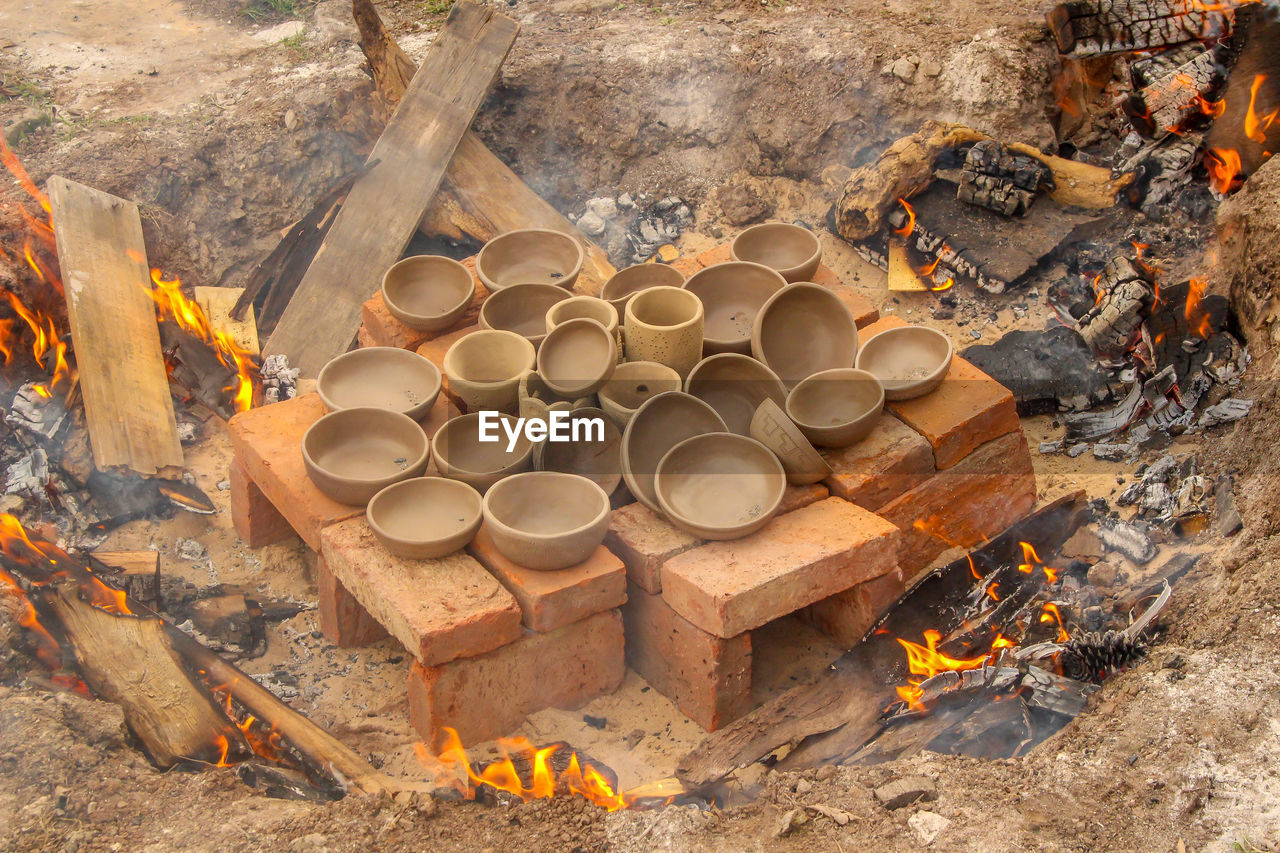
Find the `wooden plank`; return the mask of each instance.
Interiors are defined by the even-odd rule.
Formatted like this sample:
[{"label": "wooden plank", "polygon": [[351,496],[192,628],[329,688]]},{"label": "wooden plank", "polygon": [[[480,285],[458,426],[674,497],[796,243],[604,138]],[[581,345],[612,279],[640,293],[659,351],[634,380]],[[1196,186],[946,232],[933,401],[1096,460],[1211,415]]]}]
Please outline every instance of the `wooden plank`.
[{"label": "wooden plank", "polygon": [[360,326],[360,305],[377,289],[383,272],[401,256],[440,184],[451,159],[480,106],[517,34],[518,25],[511,19],[466,0],[459,0],[370,156],[373,167],[354,184],[333,225],[264,350],[269,354],[284,354],[306,377],[314,377],[326,362],[347,350]]},{"label": "wooden plank", "polygon": [[892,240],[888,243],[888,290],[898,292],[921,292],[929,289],[911,266],[906,246]]},{"label": "wooden plank", "polygon": [[231,312],[245,288],[197,286],[194,290],[195,301],[204,312],[212,330],[217,333],[227,334],[239,348],[253,354],[259,353],[260,348],[253,305],[248,305],[243,319],[236,319],[231,316]]},{"label": "wooden plank", "polygon": [[137,205],[55,175],[48,182],[59,260],[67,296],[69,322],[95,464],[100,470],[123,465],[143,474],[153,474],[167,466],[182,466],[183,460],[150,288],[143,235]]}]

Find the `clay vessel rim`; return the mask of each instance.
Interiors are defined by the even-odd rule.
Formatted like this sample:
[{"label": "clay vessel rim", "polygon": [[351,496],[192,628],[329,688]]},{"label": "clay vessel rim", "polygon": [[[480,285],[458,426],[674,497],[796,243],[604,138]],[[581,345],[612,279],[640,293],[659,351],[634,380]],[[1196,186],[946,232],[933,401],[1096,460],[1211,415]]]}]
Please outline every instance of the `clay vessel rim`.
[{"label": "clay vessel rim", "polygon": [[[537,353],[536,362],[536,372],[543,383],[554,393],[565,396],[564,388],[588,388],[613,372],[617,364],[617,349],[614,337],[604,325],[592,318],[578,317],[562,322],[548,333]],[[583,364],[581,369],[584,374],[588,368],[594,368],[590,376],[577,379],[568,385],[549,378],[544,370],[544,359],[548,359],[562,341],[582,329],[592,328],[599,330],[599,334],[607,344],[606,352],[598,365]]]},{"label": "clay vessel rim", "polygon": [[[726,363],[740,364],[752,370],[757,370],[764,374],[757,377],[752,377],[742,381],[777,381],[785,392],[785,388],[776,373],[767,365],[749,355],[741,353],[717,353],[700,359],[691,369],[684,382],[684,390],[689,393],[689,389],[694,381],[703,377],[698,376],[700,369],[702,373],[719,368]],[[715,381],[715,377],[703,381]]]},{"label": "clay vessel rim", "polygon": [[[481,471],[465,468],[449,459],[449,453],[441,453],[437,443],[442,435],[462,427],[453,425],[463,421],[475,422],[477,426],[473,434],[472,444],[480,444],[478,437],[478,423],[481,412],[468,412],[448,419],[439,429],[431,440],[432,450],[438,462],[443,462],[449,469],[466,475],[482,477],[504,470],[522,461],[533,453],[533,443],[527,437],[523,430],[519,432],[517,439],[517,451],[509,455],[503,450],[504,455],[512,456],[512,461],[496,469]],[[502,412],[490,411],[501,419],[516,420],[516,417]],[[505,448],[505,432],[500,432],[499,447]]]},{"label": "clay vessel rim", "polygon": [[[670,264],[654,263],[634,264],[617,271],[605,282],[600,291],[599,298],[615,304],[624,300],[628,300],[638,293],[655,286],[663,286],[682,287],[687,278]],[[682,279],[681,284],[672,284],[668,285],[660,283],[638,287],[631,285],[620,293],[614,293],[613,290],[620,286],[618,282],[626,283],[627,279],[638,277],[641,272],[652,272],[660,267],[668,271]]]},{"label": "clay vessel rim", "polygon": [[572,243],[576,252],[576,261],[571,268],[563,273],[562,278],[567,282],[563,289],[569,289],[580,273],[586,258],[586,252],[580,241],[571,235],[554,229],[536,228],[511,229],[498,235],[485,243],[475,257],[477,274],[492,292],[504,289],[512,285],[503,285],[490,278],[488,272],[483,269],[484,259],[491,246],[506,238],[518,235],[537,234]]},{"label": "clay vessel rim", "polygon": [[[432,451],[432,441],[428,439],[420,424],[409,416],[399,412],[373,407],[355,407],[329,412],[310,425],[304,433],[300,446],[306,462],[329,477],[348,483],[370,485],[388,478],[384,476],[364,478],[360,477],[350,477],[336,474],[317,462],[311,452],[312,437],[323,424],[328,424],[341,419],[354,420],[358,423],[367,419],[383,419],[410,425],[422,435],[425,443],[423,450],[416,455],[412,461],[407,461],[404,470],[409,470],[428,462]],[[369,432],[367,428],[351,434],[358,437],[368,436]]]},{"label": "clay vessel rim", "polygon": [[[530,340],[514,332],[498,329],[476,329],[454,342],[446,352],[442,362],[444,373],[452,375],[466,384],[478,390],[495,390],[514,381],[518,381],[527,371],[533,370],[536,363],[537,351]],[[533,358],[521,366],[519,370],[507,378],[495,380],[477,380],[471,379],[450,368],[456,358],[451,358],[456,347],[478,335],[498,335],[507,336],[524,344],[527,349],[526,354],[532,354]],[[479,345],[473,341],[469,346]]]},{"label": "clay vessel rim", "polygon": [[744,260],[738,257],[737,248],[740,240],[749,235],[753,236],[767,230],[791,230],[797,233],[802,232],[811,238],[815,247],[813,251],[808,254],[803,261],[775,270],[781,274],[797,271],[821,258],[822,250],[821,242],[816,233],[810,229],[791,223],[780,221],[771,221],[750,226],[743,230],[730,242],[730,255],[736,261]]},{"label": "clay vessel rim", "polygon": [[[572,298],[572,292],[564,288],[555,285],[537,282],[530,282],[511,285],[493,292],[482,303],[476,319],[481,325],[481,330],[502,331],[514,331],[508,328],[499,327],[492,324],[491,312],[503,307],[504,303],[512,300],[525,293],[531,293],[533,289],[550,297],[554,295],[557,297],[546,309],[559,302]],[[545,336],[545,331],[540,335],[527,336],[528,340],[539,340]],[[500,296],[512,293],[516,294],[513,296]],[[545,320],[545,309],[541,314]]]},{"label": "clay vessel rim", "polygon": [[[924,335],[932,336],[944,343],[946,348],[946,354],[939,364],[924,377],[907,379],[878,379],[883,387],[889,391],[900,391],[924,385],[937,380],[948,371],[954,356],[954,344],[946,334],[931,327],[919,325],[908,325],[890,328],[878,333],[865,341],[858,354],[857,363],[861,363],[865,353],[869,350],[875,355],[876,350],[900,345],[896,339]],[[879,340],[887,335],[886,340]]]},{"label": "clay vessel rim", "polygon": [[607,300],[595,296],[581,295],[570,295],[567,299],[560,300],[548,307],[545,317],[548,329],[551,329],[552,315],[562,310],[566,310],[564,306],[576,303],[590,305],[600,303],[608,307],[613,313],[608,323],[602,321],[595,317],[576,316],[557,321],[558,326],[579,319],[585,319],[594,320],[608,330],[610,324],[617,326],[619,319],[616,308]]},{"label": "clay vessel rim", "polygon": [[[634,322],[653,330],[666,331],[683,329],[692,326],[705,316],[704,307],[696,294],[682,287],[661,285],[645,289],[633,295],[626,305],[625,314],[627,323]],[[644,298],[650,299],[672,291],[687,294],[687,298],[692,299],[696,310],[686,319],[674,324],[667,325],[652,323],[636,317],[634,309],[637,300]]]},{"label": "clay vessel rim", "polygon": [[[724,272],[724,267],[748,267],[767,274],[770,278],[776,278],[778,285],[756,308],[756,317],[774,295],[789,284],[781,273],[766,265],[755,262],[734,260],[715,264],[698,271],[688,278],[682,288],[694,294],[703,302],[705,311],[706,301],[701,293],[695,289],[698,277],[704,274],[715,272]],[[704,329],[704,343],[717,347],[730,347],[743,344],[751,338],[752,331],[749,327],[745,333],[730,338],[720,337],[713,337]],[[725,286],[724,282],[715,282],[716,285]],[[752,317],[752,327],[754,327],[754,317]],[[707,280],[711,280],[711,276],[707,275]]]},{"label": "clay vessel rim", "polygon": [[344,407],[333,401],[326,392],[326,376],[332,366],[344,361],[349,362],[379,358],[400,358],[407,364],[411,364],[416,368],[423,365],[397,354],[416,358],[427,366],[427,370],[432,374],[434,389],[428,396],[438,395],[442,388],[443,377],[440,369],[433,362],[411,350],[407,350],[396,347],[374,346],[376,347],[364,347],[344,353],[332,359],[322,367],[316,378],[316,390],[326,408],[332,412],[353,407]]},{"label": "clay vessel rim", "polygon": [[[485,522],[499,528],[508,534],[534,541],[553,541],[583,533],[598,525],[611,511],[609,496],[598,484],[584,476],[563,472],[541,471],[531,471],[511,475],[500,480],[488,489],[483,499],[483,508]],[[500,495],[504,489],[510,489],[520,484],[523,480],[535,477],[545,481],[551,479],[566,479],[577,484],[585,484],[591,487],[600,501],[601,508],[587,523],[551,533],[536,533],[512,526],[498,518],[492,509],[491,502],[495,492]]]},{"label": "clay vessel rim", "polygon": [[[689,437],[672,446],[658,463],[654,476],[654,492],[662,511],[692,527],[727,533],[756,526],[762,523],[760,517],[731,526],[717,526],[690,516],[675,509],[665,497],[665,490],[662,486],[665,479],[676,472],[663,471],[669,461],[695,444],[712,442],[723,445],[737,445],[748,448],[762,460],[769,470],[752,473],[733,474],[725,476],[756,476],[766,479],[774,488],[775,495],[768,508],[762,510],[760,516],[767,520],[777,511],[785,494],[787,483],[785,468],[775,454],[766,446],[754,438],[730,432],[711,432]],[[707,474],[703,476],[718,476]]]},{"label": "clay vessel rim", "polygon": [[656,470],[656,461],[653,471],[636,473],[629,461],[631,440],[638,428],[637,424],[643,425],[649,410],[672,404],[672,398],[679,397],[681,406],[689,406],[698,411],[700,415],[709,414],[717,428],[709,431],[714,432],[728,432],[728,428],[720,414],[706,402],[681,390],[674,390],[659,393],[642,402],[634,411],[623,432],[622,443],[620,447],[620,458],[624,481],[633,495],[644,505],[653,508],[656,504],[656,493],[652,498],[641,486],[637,476],[653,477]]},{"label": "clay vessel rim", "polygon": [[[386,303],[405,316],[418,318],[425,321],[436,320],[446,317],[469,304],[475,295],[475,281],[470,271],[457,260],[440,255],[428,255],[407,256],[395,262],[384,272],[380,288],[383,299]],[[421,314],[408,310],[394,300],[388,290],[387,283],[393,272],[415,266],[442,264],[454,271],[459,271],[466,279],[469,285],[461,299],[446,309],[433,314]]]},{"label": "clay vessel rim", "polygon": [[[874,374],[858,368],[832,368],[815,373],[797,383],[787,395],[785,413],[795,424],[803,429],[822,431],[834,429],[854,423],[872,413],[883,409],[886,400],[884,386]],[[810,386],[820,381],[839,381],[848,380],[874,383],[878,391],[878,403],[870,406],[857,414],[835,424],[814,424],[795,415],[792,404]]]},{"label": "clay vessel rim", "polygon": [[[461,481],[439,476],[414,477],[388,485],[372,498],[366,508],[366,521],[375,532],[388,539],[412,546],[427,546],[455,536],[464,531],[482,518],[482,496],[474,487]],[[410,538],[393,534],[380,525],[375,518],[375,508],[381,499],[385,502],[384,496],[395,491],[408,491],[418,488],[423,488],[427,483],[432,488],[450,490],[457,493],[461,499],[450,506],[461,506],[460,500],[471,501],[474,496],[474,504],[469,503],[464,507],[467,512],[467,518],[455,531],[447,535],[430,538]]]}]

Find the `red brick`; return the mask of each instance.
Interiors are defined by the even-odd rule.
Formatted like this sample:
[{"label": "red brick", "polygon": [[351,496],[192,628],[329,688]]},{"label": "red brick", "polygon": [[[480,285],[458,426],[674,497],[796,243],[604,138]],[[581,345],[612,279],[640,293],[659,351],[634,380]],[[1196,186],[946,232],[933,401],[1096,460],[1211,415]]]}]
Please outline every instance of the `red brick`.
[{"label": "red brick", "polygon": [[842,648],[853,648],[905,590],[908,579],[900,567],[895,566],[890,572],[815,603],[804,611],[804,617],[819,630],[830,637]]},{"label": "red brick", "polygon": [[704,267],[697,257],[689,256],[684,256],[678,258],[670,264],[674,268],[680,272],[687,278]]},{"label": "red brick", "polygon": [[[450,330],[426,331],[412,328],[394,317],[388,309],[380,290],[362,305],[362,326],[373,346],[389,346],[407,349],[415,349],[424,342],[445,334]],[[480,307],[489,294],[487,290],[475,274],[475,264],[473,256],[460,262],[471,271],[475,287],[475,295],[467,310],[452,328],[475,324]]]},{"label": "red brick", "polygon": [[437,748],[446,726],[456,729],[464,745],[480,743],[513,732],[529,714],[550,707],[569,709],[579,707],[597,696],[615,691],[625,674],[624,637],[621,615],[615,610],[597,614],[548,633],[526,632],[521,639],[481,656],[459,659],[441,666],[427,666],[414,662],[408,677],[409,720],[424,742]]},{"label": "red brick", "polygon": [[703,267],[708,267],[720,263],[732,261],[731,247],[731,243],[726,243],[700,254],[696,258],[697,262]]},{"label": "red brick", "polygon": [[869,579],[880,576],[895,567],[898,545],[898,530],[887,521],[840,498],[830,498],[779,517],[757,533],[738,540],[708,543],[667,560],[661,572],[664,599],[676,612],[700,628],[721,637],[733,637]]},{"label": "red brick", "polygon": [[362,325],[357,333],[357,348],[363,348],[378,346],[366,328]]},{"label": "red brick", "polygon": [[444,356],[452,345],[466,335],[479,329],[479,325],[471,324],[454,330],[442,336],[428,340],[416,348],[417,352],[431,361],[441,370],[443,378],[443,364]]},{"label": "red brick", "polygon": [[429,666],[490,651],[521,637],[520,610],[516,600],[476,560],[461,551],[435,560],[411,560],[394,556],[379,544],[364,518],[356,518],[324,529],[321,552],[330,571],[369,613],[416,658]]},{"label": "red brick", "polygon": [[824,480],[832,495],[842,498],[873,512],[895,498],[918,485],[934,473],[934,455],[929,442],[918,433],[887,412],[880,419],[872,433],[865,439],[845,448],[821,451],[834,473]]},{"label": "red brick", "polygon": [[855,320],[856,327],[861,329],[875,322],[880,316],[879,311],[871,301],[852,287],[844,284],[838,276],[826,265],[821,265],[813,278],[814,282],[832,291],[849,309]]},{"label": "red brick", "polygon": [[293,528],[277,510],[244,470],[243,464],[237,459],[233,459],[229,472],[231,513],[234,528],[241,539],[251,548],[258,548],[282,541],[295,535]]},{"label": "red brick", "polygon": [[318,591],[318,605],[320,629],[329,640],[340,647],[361,647],[388,637],[386,630],[375,620],[331,573],[322,557],[317,556],[315,567],[315,578]]}]

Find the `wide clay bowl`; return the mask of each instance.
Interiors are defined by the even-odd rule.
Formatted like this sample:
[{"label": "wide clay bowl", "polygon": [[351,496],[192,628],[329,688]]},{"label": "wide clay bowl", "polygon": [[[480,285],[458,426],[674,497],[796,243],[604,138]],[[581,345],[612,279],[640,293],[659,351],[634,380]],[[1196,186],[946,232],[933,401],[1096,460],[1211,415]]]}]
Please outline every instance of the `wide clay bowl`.
[{"label": "wide clay bowl", "polygon": [[754,439],[730,433],[711,433],[686,439],[671,449],[659,463],[655,479],[655,492],[663,512],[672,523],[694,536],[710,540],[725,540],[743,537],[762,528],[778,510],[786,485],[784,469],[772,452]]},{"label": "wide clay bowl", "polygon": [[611,334],[615,334],[619,324],[619,316],[612,303],[590,296],[574,296],[549,307],[544,320],[548,333],[557,326],[571,319],[592,319],[604,326]]},{"label": "wide clay bowl", "polygon": [[307,429],[302,439],[302,453],[307,474],[320,491],[337,502],[350,505],[365,505],[382,489],[394,483],[420,475],[427,466],[432,449],[420,425],[406,414],[378,408],[361,407],[344,409],[324,415]]},{"label": "wide clay bowl", "polygon": [[384,488],[373,497],[366,510],[366,518],[375,536],[390,553],[410,559],[431,559],[445,556],[464,547],[473,539],[482,519],[482,497],[474,488],[460,481],[436,477],[423,477],[403,481]]},{"label": "wide clay bowl", "polygon": [[885,393],[880,381],[869,372],[853,368],[839,368],[820,372],[809,377],[794,387],[786,399],[786,413],[813,444],[833,448],[846,447],[866,437],[874,427],[884,407]]},{"label": "wide clay bowl", "polygon": [[678,391],[658,394],[641,405],[624,430],[621,451],[622,472],[625,483],[637,500],[654,511],[663,512],[654,492],[654,476],[659,462],[671,448],[687,438],[706,433],[727,431],[726,425],[718,413],[706,403],[690,395]]},{"label": "wide clay bowl", "polygon": [[547,311],[558,302],[571,298],[572,294],[559,287],[546,284],[517,284],[491,294],[482,305],[478,317],[478,323],[482,329],[503,330],[513,332],[527,339],[537,347],[545,337],[547,329],[546,322]]},{"label": "wide clay bowl", "polygon": [[[521,429],[513,447],[508,451],[510,441],[506,428],[517,429],[517,419],[505,414],[497,415],[477,412],[454,417],[438,430],[431,443],[437,469],[442,476],[466,483],[482,493],[499,480],[511,474],[529,470],[532,466],[533,444]],[[483,413],[492,424],[486,436],[497,436],[498,441],[481,441],[481,417]]]},{"label": "wide clay bowl", "polygon": [[669,265],[655,262],[633,265],[617,272],[603,284],[599,297],[613,304],[620,317],[625,316],[625,308],[628,301],[637,293],[648,288],[658,286],[683,287],[686,278],[680,271]]},{"label": "wide clay bowl", "polygon": [[598,391],[600,407],[620,429],[624,429],[640,405],[657,394],[672,391],[679,391],[682,385],[680,375],[669,366],[649,361],[633,361],[619,364],[610,378]]},{"label": "wide clay bowl", "polygon": [[496,548],[505,557],[521,567],[537,570],[557,570],[577,565],[588,559],[601,544],[608,530],[610,515],[609,497],[599,485],[584,477],[559,472],[543,471],[515,475],[495,484],[485,496],[483,509],[486,526]]},{"label": "wide clay bowl", "polygon": [[556,428],[567,431],[569,441],[549,440],[538,443],[534,451],[534,465],[537,470],[576,474],[591,480],[611,495],[621,481],[620,454],[621,432],[617,426],[600,408],[584,407],[568,412],[566,421]]},{"label": "wide clay bowl", "polygon": [[443,256],[424,255],[405,258],[392,265],[383,276],[382,293],[384,302],[393,316],[412,328],[430,331],[447,329],[456,323],[465,312],[474,297],[475,285],[473,275],[459,262]]},{"label": "wide clay bowl", "polygon": [[789,282],[811,281],[819,266],[822,252],[818,238],[812,231],[797,225],[779,222],[771,222],[749,227],[736,236],[730,247],[731,255],[735,260],[752,262],[764,265],[778,272]]},{"label": "wide clay bowl", "polygon": [[562,232],[545,229],[521,229],[504,233],[487,242],[476,257],[476,273],[491,292],[518,284],[529,283],[549,284],[567,289],[571,288],[578,277],[585,258],[584,250],[577,239]]},{"label": "wide clay bowl", "polygon": [[754,357],[772,369],[788,388],[814,373],[828,369],[853,367],[859,342],[852,312],[831,291],[813,283],[798,283],[787,286],[773,295],[756,316],[751,338],[751,350]]},{"label": "wide clay bowl", "polygon": [[950,339],[940,331],[922,326],[905,326],[885,330],[867,341],[857,358],[857,367],[876,376],[884,387],[886,398],[890,400],[908,400],[934,391],[946,377],[954,354],[954,348]]},{"label": "wide clay bowl", "polygon": [[731,352],[750,354],[751,334],[755,318],[764,304],[788,283],[777,272],[760,264],[740,262],[728,262],[713,265],[697,272],[685,282],[684,288],[698,296],[704,307],[705,317],[703,347],[704,355]]},{"label": "wide clay bowl", "polygon": [[770,449],[778,458],[786,472],[788,482],[797,485],[804,485],[817,482],[832,474],[832,469],[826,461],[815,449],[809,440],[773,399],[764,399],[754,414],[750,426],[750,435]]},{"label": "wide clay bowl", "polygon": [[711,405],[723,419],[730,431],[742,435],[748,435],[752,418],[760,403],[769,398],[780,406],[785,405],[786,390],[779,378],[766,366],[748,356],[735,353],[723,353],[705,358],[694,367],[685,382],[685,391]]},{"label": "wide clay bowl", "polygon": [[617,350],[614,336],[601,324],[592,319],[579,318],[565,321],[549,331],[537,355],[537,372],[552,391],[564,397],[578,397],[595,393],[610,377],[617,365]]},{"label": "wide clay bowl", "polygon": [[442,362],[444,373],[448,377],[452,394],[461,400],[470,411],[491,410],[514,412],[518,405],[518,386],[520,377],[536,365],[536,352],[532,342],[514,332],[499,330],[478,330],[460,338],[447,351]]},{"label": "wide clay bowl", "polygon": [[317,389],[326,408],[330,411],[352,408],[369,407],[401,412],[416,420],[421,419],[434,405],[442,385],[441,373],[434,363],[413,351],[390,347],[369,347],[348,352],[327,363],[317,376]]}]

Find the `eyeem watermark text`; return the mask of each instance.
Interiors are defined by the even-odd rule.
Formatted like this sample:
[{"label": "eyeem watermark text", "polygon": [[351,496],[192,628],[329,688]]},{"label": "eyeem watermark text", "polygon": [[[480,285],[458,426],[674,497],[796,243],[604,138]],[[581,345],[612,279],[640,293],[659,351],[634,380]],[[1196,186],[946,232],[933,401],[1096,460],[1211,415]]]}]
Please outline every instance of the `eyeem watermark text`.
[{"label": "eyeem watermark text", "polygon": [[513,452],[521,434],[534,443],[543,441],[558,442],[604,442],[605,426],[602,418],[573,418],[569,412],[561,411],[550,412],[547,420],[532,418],[503,418],[495,411],[482,411],[479,416],[478,439],[482,442],[490,443],[500,441],[504,433],[507,439],[506,453]]}]

